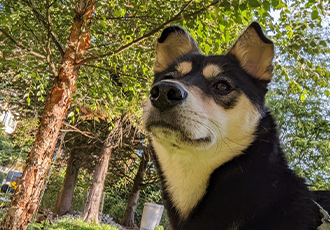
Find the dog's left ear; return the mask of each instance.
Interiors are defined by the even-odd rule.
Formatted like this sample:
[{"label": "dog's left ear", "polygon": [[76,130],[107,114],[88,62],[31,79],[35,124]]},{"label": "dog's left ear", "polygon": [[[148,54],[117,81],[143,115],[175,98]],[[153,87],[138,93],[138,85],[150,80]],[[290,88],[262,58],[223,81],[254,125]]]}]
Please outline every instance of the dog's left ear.
[{"label": "dog's left ear", "polygon": [[257,22],[253,22],[243,33],[238,39],[234,45],[229,52],[237,58],[243,68],[251,75],[261,80],[270,81],[272,77],[273,67],[272,62],[274,55],[274,47],[273,42],[268,39],[264,34],[260,26]]},{"label": "dog's left ear", "polygon": [[180,27],[176,26],[170,26],[163,30],[162,34],[158,39],[156,50],[156,60],[154,64],[154,73],[158,73],[164,70],[177,59],[182,56],[188,53],[193,52],[199,52],[198,46],[194,40],[188,32]]}]

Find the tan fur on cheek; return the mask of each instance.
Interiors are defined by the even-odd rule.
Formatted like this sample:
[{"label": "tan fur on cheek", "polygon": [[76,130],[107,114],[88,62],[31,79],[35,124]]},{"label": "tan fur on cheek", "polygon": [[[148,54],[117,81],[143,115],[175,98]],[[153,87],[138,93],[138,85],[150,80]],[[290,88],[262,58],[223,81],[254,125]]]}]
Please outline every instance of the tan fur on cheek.
[{"label": "tan fur on cheek", "polygon": [[260,114],[258,110],[254,107],[250,101],[245,95],[241,95],[238,100],[238,102],[233,109],[228,110],[227,115],[229,117],[228,122],[228,138],[232,139],[232,140],[236,139],[237,141],[243,138],[243,139],[248,137],[246,136],[252,136],[257,127],[261,115]]}]

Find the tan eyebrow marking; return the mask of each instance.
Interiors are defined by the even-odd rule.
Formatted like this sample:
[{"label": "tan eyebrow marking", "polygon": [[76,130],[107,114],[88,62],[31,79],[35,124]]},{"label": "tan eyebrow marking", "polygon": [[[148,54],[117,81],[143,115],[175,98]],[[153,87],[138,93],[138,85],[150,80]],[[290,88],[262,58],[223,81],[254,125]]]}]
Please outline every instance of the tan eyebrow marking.
[{"label": "tan eyebrow marking", "polygon": [[179,63],[176,67],[177,70],[180,74],[184,75],[190,72],[191,72],[192,68],[192,64],[193,63],[187,61]]},{"label": "tan eyebrow marking", "polygon": [[203,70],[203,75],[207,78],[209,78],[214,77],[223,72],[223,70],[218,65],[212,64],[210,64],[206,66]]}]

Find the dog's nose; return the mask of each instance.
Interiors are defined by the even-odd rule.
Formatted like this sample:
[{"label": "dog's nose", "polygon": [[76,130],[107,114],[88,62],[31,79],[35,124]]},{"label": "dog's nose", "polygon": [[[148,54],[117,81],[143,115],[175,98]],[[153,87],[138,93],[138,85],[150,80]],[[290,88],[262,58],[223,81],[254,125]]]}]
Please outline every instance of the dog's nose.
[{"label": "dog's nose", "polygon": [[163,111],[183,102],[186,98],[187,96],[187,92],[178,84],[172,82],[168,82],[164,81],[165,82],[159,82],[154,85],[151,90],[150,93],[149,97],[153,106]]}]

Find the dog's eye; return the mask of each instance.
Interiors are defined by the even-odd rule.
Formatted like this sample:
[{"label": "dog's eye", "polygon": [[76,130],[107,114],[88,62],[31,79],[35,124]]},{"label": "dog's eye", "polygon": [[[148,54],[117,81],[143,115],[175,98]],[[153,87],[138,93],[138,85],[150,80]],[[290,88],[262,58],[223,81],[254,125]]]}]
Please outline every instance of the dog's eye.
[{"label": "dog's eye", "polygon": [[214,85],[214,87],[219,93],[224,95],[230,93],[232,91],[232,87],[226,82],[222,81],[219,82]]}]

